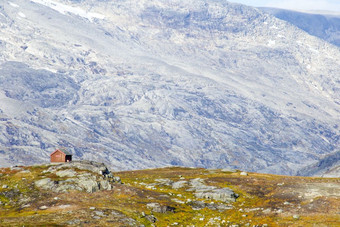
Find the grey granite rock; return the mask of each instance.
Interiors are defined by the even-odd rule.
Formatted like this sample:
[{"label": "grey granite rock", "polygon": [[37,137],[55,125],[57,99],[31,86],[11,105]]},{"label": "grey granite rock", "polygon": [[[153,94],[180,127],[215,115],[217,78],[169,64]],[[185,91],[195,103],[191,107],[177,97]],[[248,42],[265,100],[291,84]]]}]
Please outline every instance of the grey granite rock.
[{"label": "grey granite rock", "polygon": [[172,185],[172,188],[175,189],[179,189],[184,187],[189,183],[186,181],[178,181],[176,183],[175,181]]},{"label": "grey granite rock", "polygon": [[[75,162],[63,163],[55,165],[51,165],[44,173],[54,173],[60,178],[53,181],[49,178],[44,178],[39,180],[35,182],[35,186],[42,189],[55,191],[56,192],[65,192],[73,190],[84,191],[91,193],[95,192],[99,190],[111,190],[112,186],[111,184],[115,181],[114,177],[104,164],[100,163],[93,162],[87,161],[79,161]],[[116,181],[120,181],[120,179],[116,179]]]},{"label": "grey granite rock", "polygon": [[70,169],[66,170],[61,170],[56,172],[55,174],[60,177],[73,177],[77,174],[76,173],[74,170]]},{"label": "grey granite rock", "polygon": [[158,203],[149,203],[148,205],[147,203],[147,208],[153,210],[151,211],[159,213],[174,212],[175,210],[176,209],[170,206],[162,205]]},{"label": "grey granite rock", "polygon": [[205,185],[203,180],[199,178],[197,178],[190,181],[190,187],[192,187],[186,191],[193,191],[195,196],[198,198],[205,199],[211,199],[226,202],[235,202],[238,197],[238,195],[232,190],[228,188],[219,188],[212,186]]}]

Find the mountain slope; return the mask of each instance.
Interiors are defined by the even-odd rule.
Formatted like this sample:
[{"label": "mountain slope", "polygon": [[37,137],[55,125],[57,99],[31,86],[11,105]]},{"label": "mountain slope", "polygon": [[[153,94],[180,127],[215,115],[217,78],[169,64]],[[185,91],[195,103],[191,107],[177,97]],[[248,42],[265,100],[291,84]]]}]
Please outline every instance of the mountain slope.
[{"label": "mountain slope", "polygon": [[318,37],[327,41],[337,46],[340,46],[340,15],[330,15],[319,13],[321,14],[311,13],[306,13],[288,10],[279,9],[273,8],[259,8],[262,10],[273,15],[278,18],[286,21],[296,26],[314,36]]},{"label": "mountain slope", "polygon": [[298,175],[309,176],[333,177],[338,177],[340,173],[340,151],[339,151],[332,154],[328,155],[317,162],[300,170],[299,169]]},{"label": "mountain slope", "polygon": [[324,155],[335,152],[339,145],[340,94],[339,89],[340,52],[338,48],[309,35],[293,26],[253,8],[221,1],[127,1],[78,1],[17,0],[3,3],[0,16],[1,27],[0,80],[0,107],[1,111],[0,164],[5,165],[20,163],[27,164],[47,161],[49,153],[59,146],[68,147],[74,154],[76,159],[88,159],[103,162],[118,169],[140,168],[173,165],[212,167],[231,167],[264,172],[294,174],[297,169],[312,163]]}]

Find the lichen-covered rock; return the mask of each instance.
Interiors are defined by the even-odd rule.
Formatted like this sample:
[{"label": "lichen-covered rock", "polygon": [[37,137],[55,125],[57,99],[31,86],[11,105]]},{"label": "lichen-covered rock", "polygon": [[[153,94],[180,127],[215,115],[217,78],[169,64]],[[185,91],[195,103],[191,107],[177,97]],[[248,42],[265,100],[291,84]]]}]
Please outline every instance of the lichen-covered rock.
[{"label": "lichen-covered rock", "polygon": [[221,172],[229,172],[234,173],[237,171],[234,169],[229,168],[228,168],[221,169]]},{"label": "lichen-covered rock", "polygon": [[53,173],[61,179],[56,179],[52,181],[50,178],[44,178],[39,180],[35,182],[35,186],[42,189],[47,190],[51,190],[55,192],[65,192],[73,190],[84,191],[91,193],[95,192],[99,190],[111,190],[112,186],[111,184],[116,181],[120,182],[120,178],[115,178],[112,174],[103,163],[99,163],[87,161],[76,161],[78,162],[61,163],[56,165],[52,165],[46,170],[42,173]]},{"label": "lichen-covered rock", "polygon": [[77,184],[86,191],[86,192],[91,193],[95,192],[99,190],[99,181],[98,183],[95,177],[89,177],[83,176],[79,178],[78,178],[76,182],[75,183]]},{"label": "lichen-covered rock", "polygon": [[184,187],[189,183],[186,181],[178,181],[176,183],[175,181],[172,185],[172,188],[175,189],[179,189]]},{"label": "lichen-covered rock", "polygon": [[186,190],[188,191],[194,191],[194,193],[195,197],[203,199],[211,199],[220,201],[225,202],[235,202],[238,197],[238,195],[232,190],[228,188],[218,188],[213,186],[209,186],[204,184],[204,180],[199,178],[197,178],[190,181],[190,189]]},{"label": "lichen-covered rock", "polygon": [[158,203],[149,203],[148,205],[147,203],[147,208],[153,210],[151,211],[159,213],[174,212],[175,210],[175,208],[170,206],[161,205]]},{"label": "lichen-covered rock", "polygon": [[69,191],[74,190],[82,191],[83,189],[77,185],[73,184],[64,184],[66,183],[62,184],[58,185],[59,186],[54,189],[52,189],[53,191],[58,192],[65,192]]},{"label": "lichen-covered rock", "polygon": [[225,202],[235,202],[238,195],[234,193],[235,192],[228,188],[215,188],[215,189],[204,191],[199,191],[201,190],[196,191],[195,195],[197,198],[208,199],[212,199]]},{"label": "lichen-covered rock", "polygon": [[154,181],[158,182],[158,185],[169,186],[171,186],[173,183],[173,181],[169,179],[165,178],[166,179],[157,179]]},{"label": "lichen-covered rock", "polygon": [[56,174],[57,176],[62,177],[73,177],[77,174],[76,173],[74,170],[70,169],[66,170],[57,171]]},{"label": "lichen-covered rock", "polygon": [[49,178],[45,178],[37,181],[35,181],[35,186],[39,188],[41,188],[47,190],[51,190],[55,185],[54,181],[53,181]]},{"label": "lichen-covered rock", "polygon": [[47,171],[48,172],[55,172],[56,170],[67,169],[73,169],[84,170],[97,174],[104,176],[109,175],[111,174],[112,175],[108,169],[107,168],[104,163],[99,163],[91,161],[87,161],[86,160],[82,161],[74,161],[65,163],[61,163],[56,165],[52,165]]},{"label": "lichen-covered rock", "polygon": [[157,218],[153,215],[146,215],[145,218],[152,223],[155,223],[157,220]]},{"label": "lichen-covered rock", "polygon": [[112,188],[111,184],[106,180],[101,180],[99,183],[99,189],[104,190],[111,190]]}]

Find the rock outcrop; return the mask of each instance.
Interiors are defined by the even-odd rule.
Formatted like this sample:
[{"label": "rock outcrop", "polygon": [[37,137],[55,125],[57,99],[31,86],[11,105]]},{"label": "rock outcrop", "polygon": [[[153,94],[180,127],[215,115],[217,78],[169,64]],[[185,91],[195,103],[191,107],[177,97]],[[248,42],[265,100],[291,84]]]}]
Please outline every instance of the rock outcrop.
[{"label": "rock outcrop", "polygon": [[183,180],[177,181],[175,182],[169,179],[158,179],[154,180],[158,183],[156,183],[148,185],[152,187],[156,185],[161,186],[169,186],[176,190],[183,188],[187,188],[186,191],[194,192],[193,193],[196,198],[203,199],[211,199],[224,202],[235,202],[239,195],[229,188],[221,188],[213,186],[210,186],[205,184],[203,179],[199,178],[197,178],[189,181]]},{"label": "rock outcrop", "polygon": [[224,202],[235,202],[239,195],[237,194],[232,190],[228,188],[218,188],[214,186],[209,186],[204,184],[204,180],[199,178],[197,178],[190,181],[190,189],[186,190],[188,191],[194,191],[194,193],[195,197],[203,199],[211,199]]},{"label": "rock outcrop", "polygon": [[147,208],[153,211],[154,212],[160,213],[173,212],[175,211],[175,208],[170,206],[162,205],[158,203],[149,203],[148,205],[147,203]]},{"label": "rock outcrop", "polygon": [[120,184],[120,179],[116,177],[116,179],[103,163],[99,163],[88,161],[75,161],[75,162],[56,164],[58,165],[52,165],[46,170],[42,172],[45,177],[39,180],[35,181],[35,186],[42,189],[47,190],[51,190],[55,192],[66,192],[71,190],[84,191],[91,193],[101,190],[112,190],[112,183],[119,182]]}]

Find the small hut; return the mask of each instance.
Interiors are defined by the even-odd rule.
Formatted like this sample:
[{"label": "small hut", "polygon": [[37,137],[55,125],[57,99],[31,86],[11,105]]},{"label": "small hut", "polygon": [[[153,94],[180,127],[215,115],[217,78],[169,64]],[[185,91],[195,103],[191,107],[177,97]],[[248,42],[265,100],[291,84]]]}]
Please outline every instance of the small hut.
[{"label": "small hut", "polygon": [[59,149],[55,150],[52,154],[51,152],[50,157],[51,163],[58,162],[71,162],[72,160],[72,154],[64,149]]}]

